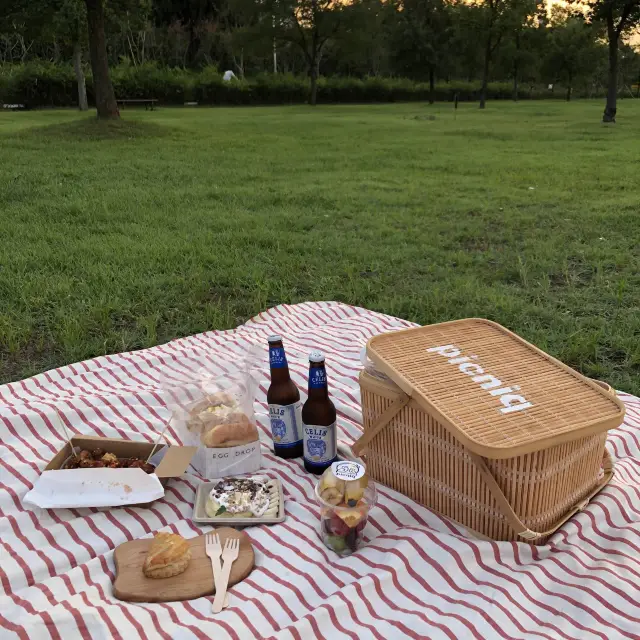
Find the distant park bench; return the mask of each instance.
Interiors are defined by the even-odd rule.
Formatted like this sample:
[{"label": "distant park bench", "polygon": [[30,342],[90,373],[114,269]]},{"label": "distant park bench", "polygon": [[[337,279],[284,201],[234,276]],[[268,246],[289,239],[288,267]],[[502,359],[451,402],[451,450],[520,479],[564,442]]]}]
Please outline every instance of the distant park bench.
[{"label": "distant park bench", "polygon": [[1,105],[3,109],[11,110],[15,111],[16,110],[26,110],[27,108],[28,107],[24,104],[20,103],[13,103],[9,104],[5,103]]},{"label": "distant park bench", "polygon": [[149,99],[117,99],[117,104],[124,106],[128,104],[133,105],[137,104],[145,106],[145,110],[154,110],[155,105],[158,101],[157,99],[147,98]]}]

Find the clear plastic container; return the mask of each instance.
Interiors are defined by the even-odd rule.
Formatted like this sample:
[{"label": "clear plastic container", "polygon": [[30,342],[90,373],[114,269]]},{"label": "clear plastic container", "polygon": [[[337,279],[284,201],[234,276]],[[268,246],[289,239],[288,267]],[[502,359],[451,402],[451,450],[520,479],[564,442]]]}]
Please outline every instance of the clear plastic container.
[{"label": "clear plastic container", "polygon": [[364,541],[364,532],[368,519],[370,511],[375,505],[377,501],[377,491],[373,482],[369,480],[368,485],[364,491],[364,496],[355,507],[332,505],[321,498],[319,492],[320,483],[316,484],[315,493],[316,499],[321,508],[320,521],[320,532],[323,543],[342,557],[348,556],[360,548]]},{"label": "clear plastic container", "polygon": [[363,366],[365,372],[374,377],[384,381],[390,381],[390,378],[385,374],[381,372],[376,368],[374,364],[368,357],[366,350],[366,345],[361,350],[360,355],[360,359]]}]

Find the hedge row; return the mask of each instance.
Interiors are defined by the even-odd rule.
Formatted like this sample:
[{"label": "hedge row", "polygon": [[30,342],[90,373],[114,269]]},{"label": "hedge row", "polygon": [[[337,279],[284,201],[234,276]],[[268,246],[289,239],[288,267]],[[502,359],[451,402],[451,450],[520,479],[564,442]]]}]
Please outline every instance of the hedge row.
[{"label": "hedge row", "polygon": [[[139,66],[121,65],[110,70],[117,98],[155,98],[164,104],[182,104],[186,101],[195,101],[200,104],[243,105],[304,103],[308,98],[309,84],[308,78],[284,74],[273,75],[263,74],[249,79],[224,82],[217,68],[211,67],[195,72],[179,69],[158,68],[154,63]],[[24,103],[31,107],[44,106],[77,106],[77,91],[74,73],[70,65],[63,66],[44,62],[33,62],[28,64],[0,66],[0,103]],[[402,79],[372,77],[365,79],[330,77],[320,79],[318,85],[318,103],[353,103],[423,101],[429,98],[429,84]],[[478,100],[479,88],[477,84],[461,82],[437,84],[434,98],[438,101],[452,101],[456,93],[461,101]],[[513,96],[510,83],[490,83],[488,93],[488,99],[509,99]],[[553,97],[547,89],[522,87],[519,98],[525,99]],[[86,79],[89,102],[93,94],[92,79],[89,72]],[[563,91],[555,92],[555,97],[563,97]]]}]

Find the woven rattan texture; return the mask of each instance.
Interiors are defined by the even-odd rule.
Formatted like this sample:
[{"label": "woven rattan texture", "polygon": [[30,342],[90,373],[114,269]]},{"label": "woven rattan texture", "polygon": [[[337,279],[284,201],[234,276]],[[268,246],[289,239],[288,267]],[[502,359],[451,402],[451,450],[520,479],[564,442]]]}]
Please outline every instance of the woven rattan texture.
[{"label": "woven rattan texture", "polygon": [[[420,408],[412,405],[402,409],[371,443],[366,452],[367,469],[373,479],[402,493],[428,507],[482,535],[495,540],[515,540],[519,538],[504,516],[464,446],[434,418]],[[599,434],[518,457],[486,461],[492,474],[517,515],[528,528],[538,531],[545,531],[554,527],[571,508],[592,492],[602,476],[602,464],[606,434]],[[384,383],[362,374],[360,378],[364,433],[389,406],[401,391],[391,383]],[[534,542],[542,545],[547,538],[540,538]]]},{"label": "woven rattan texture", "polygon": [[428,411],[437,415],[444,426],[476,453],[490,457],[504,457],[533,451],[616,427],[623,419],[624,411],[620,402],[582,376],[542,352],[499,325],[485,320],[469,319],[376,336],[369,343],[368,352],[377,367],[387,374]]}]

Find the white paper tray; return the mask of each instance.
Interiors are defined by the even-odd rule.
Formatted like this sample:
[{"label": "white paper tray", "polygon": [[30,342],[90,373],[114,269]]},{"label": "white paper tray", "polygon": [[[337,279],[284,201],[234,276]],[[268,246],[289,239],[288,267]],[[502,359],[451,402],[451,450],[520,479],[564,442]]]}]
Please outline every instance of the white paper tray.
[{"label": "white paper tray", "polygon": [[204,482],[200,484],[197,490],[192,520],[197,523],[231,527],[242,526],[251,526],[263,524],[274,524],[282,522],[286,519],[284,504],[283,488],[280,480],[273,480],[276,484],[278,490],[279,502],[279,507],[277,517],[244,518],[228,517],[217,517],[213,518],[209,517],[205,510],[206,501],[210,492],[213,488],[220,480],[219,479],[212,482]]},{"label": "white paper tray", "polygon": [[148,503],[164,496],[165,492],[156,474],[148,474],[138,468],[111,469],[107,468],[79,468],[81,469],[44,471],[36,481],[34,486],[23,498],[24,503],[47,509],[60,508],[110,507]]}]

